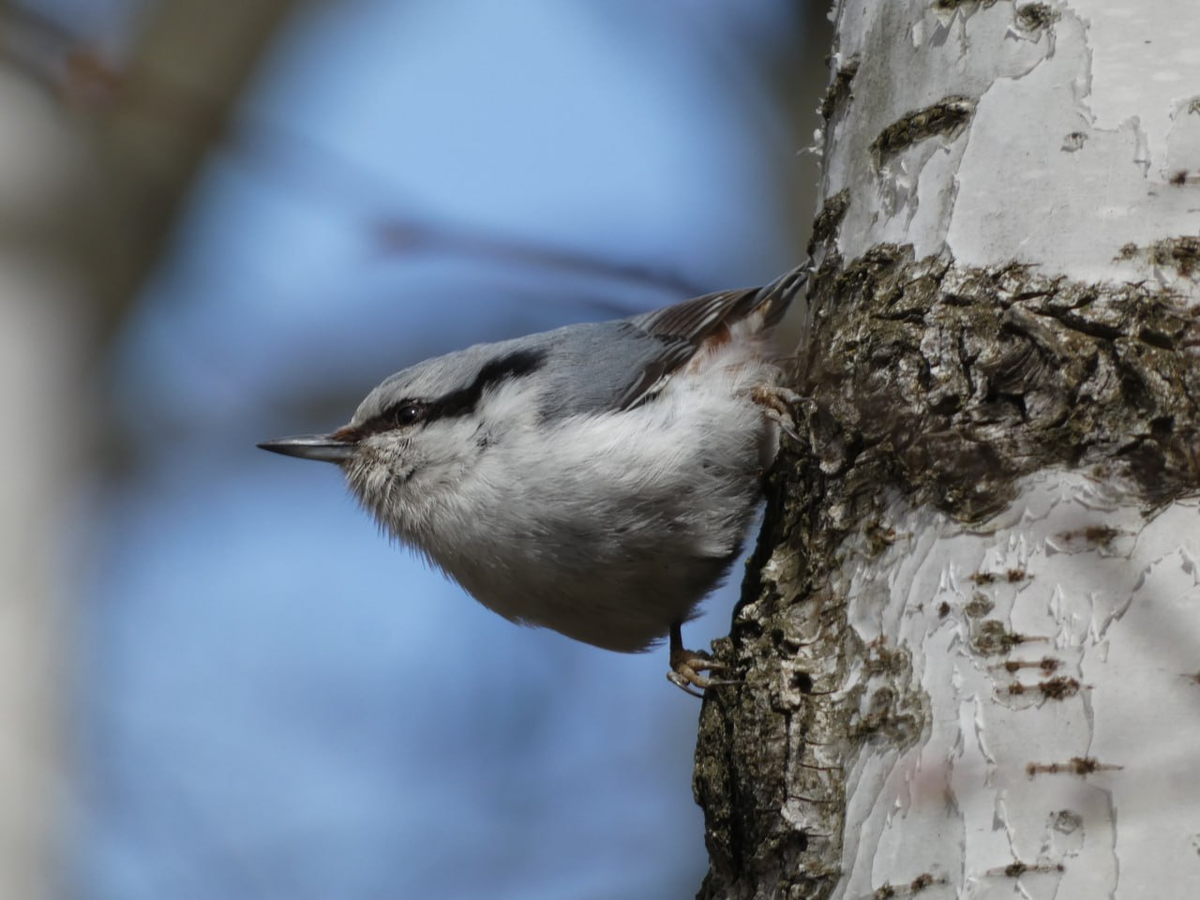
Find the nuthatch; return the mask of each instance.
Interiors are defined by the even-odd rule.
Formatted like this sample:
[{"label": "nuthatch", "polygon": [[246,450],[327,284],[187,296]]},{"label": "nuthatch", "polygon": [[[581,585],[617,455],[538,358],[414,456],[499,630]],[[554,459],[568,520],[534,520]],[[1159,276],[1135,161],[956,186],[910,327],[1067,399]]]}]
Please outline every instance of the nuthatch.
[{"label": "nuthatch", "polygon": [[340,465],[358,499],[391,534],[420,552],[487,607],[515,622],[547,627],[577,640],[614,651],[637,652],[670,635],[671,680],[686,690],[724,683],[699,673],[721,669],[703,653],[684,651],[679,628],[731,568],[756,514],[764,474],[773,462],[793,395],[784,388],[769,334],[806,283],[808,268],[799,268],[763,288],[718,292],[627,319],[572,326],[497,343],[481,344],[423,362],[392,375],[369,393],[347,425],[329,434],[285,438],[259,444],[265,450]]}]

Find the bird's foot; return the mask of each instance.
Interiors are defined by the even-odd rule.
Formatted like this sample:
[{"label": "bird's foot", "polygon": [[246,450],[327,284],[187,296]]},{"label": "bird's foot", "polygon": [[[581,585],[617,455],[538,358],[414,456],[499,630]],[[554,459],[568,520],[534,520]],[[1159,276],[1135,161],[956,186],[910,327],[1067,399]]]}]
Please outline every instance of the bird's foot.
[{"label": "bird's foot", "polygon": [[780,385],[757,385],[752,392],[752,400],[762,408],[767,418],[776,423],[780,430],[798,444],[803,444],[798,433],[792,410],[805,399],[798,393]]},{"label": "bird's foot", "polygon": [[705,676],[703,672],[727,672],[732,667],[714,660],[707,652],[687,650],[682,646],[680,624],[672,624],[670,640],[670,670],[666,676],[669,681],[687,693],[697,697],[704,697],[703,691],[715,687],[737,685],[741,681]]}]

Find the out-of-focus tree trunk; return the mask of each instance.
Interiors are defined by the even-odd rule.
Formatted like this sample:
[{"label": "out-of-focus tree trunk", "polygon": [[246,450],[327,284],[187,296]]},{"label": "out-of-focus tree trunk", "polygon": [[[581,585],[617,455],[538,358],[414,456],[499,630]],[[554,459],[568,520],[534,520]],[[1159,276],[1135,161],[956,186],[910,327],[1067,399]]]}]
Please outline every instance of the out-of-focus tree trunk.
[{"label": "out-of-focus tree trunk", "polygon": [[0,896],[37,900],[49,896],[53,818],[61,787],[61,669],[65,639],[63,595],[71,576],[62,563],[71,536],[70,519],[73,490],[79,488],[79,445],[91,435],[81,363],[87,344],[86,288],[71,264],[71,227],[62,204],[85,177],[76,133],[54,115],[44,94],[6,66],[0,66],[0,115],[6,134],[0,154],[0,403],[6,428],[0,446],[0,571],[4,574],[0,597]]},{"label": "out-of-focus tree trunk", "polygon": [[1200,25],[1167,0],[1133,3],[888,2],[848,0],[837,5],[832,79],[825,104],[823,198],[811,249],[818,267],[797,368],[799,446],[790,447],[777,468],[762,542],[730,635],[717,649],[745,677],[741,688],[710,691],[701,715],[695,782],[712,863],[700,897],[1200,897],[1200,781],[1195,774],[1200,725],[1200,301],[1200,62]]},{"label": "out-of-focus tree trunk", "polygon": [[101,60],[72,36],[13,7],[0,22],[6,56],[0,64],[0,113],[5,135],[0,147],[0,404],[7,426],[0,452],[0,556],[0,733],[0,896],[33,900],[54,896],[56,823],[66,778],[65,669],[69,662],[68,596],[76,586],[72,552],[81,535],[76,519],[101,424],[94,366],[107,334],[156,260],[188,187],[209,148],[220,137],[237,98],[264,47],[293,4],[290,0],[258,0],[215,7],[202,0],[168,0],[155,6],[128,62]]}]

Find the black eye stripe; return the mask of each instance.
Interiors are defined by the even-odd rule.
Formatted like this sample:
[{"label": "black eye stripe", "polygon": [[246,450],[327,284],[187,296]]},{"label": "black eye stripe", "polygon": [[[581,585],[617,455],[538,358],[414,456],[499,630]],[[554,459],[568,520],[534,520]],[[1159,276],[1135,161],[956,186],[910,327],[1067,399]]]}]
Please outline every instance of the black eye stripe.
[{"label": "black eye stripe", "polygon": [[430,419],[464,416],[474,412],[484,392],[508,380],[526,376],[534,372],[544,364],[546,353],[542,351],[517,351],[487,363],[468,387],[445,395],[429,404],[431,411]]},{"label": "black eye stripe", "polygon": [[538,370],[545,363],[546,351],[514,351],[483,366],[470,385],[432,400],[424,401],[410,398],[399,401],[361,425],[356,431],[362,436],[434,421],[438,419],[466,416],[474,412],[484,393],[508,380],[526,376]]}]

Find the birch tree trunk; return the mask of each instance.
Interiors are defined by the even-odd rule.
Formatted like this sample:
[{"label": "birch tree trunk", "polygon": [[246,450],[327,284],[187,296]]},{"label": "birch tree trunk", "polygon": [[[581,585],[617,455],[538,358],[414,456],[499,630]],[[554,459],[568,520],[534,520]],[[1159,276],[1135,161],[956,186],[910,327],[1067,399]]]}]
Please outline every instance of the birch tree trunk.
[{"label": "birch tree trunk", "polygon": [[802,442],[784,452],[774,477],[764,533],[731,634],[716,649],[745,678],[741,688],[708,692],[701,715],[695,782],[712,863],[700,897],[906,897],[1187,898],[1200,896],[1200,383],[1200,236],[1200,20],[1169,0],[1081,0],[1046,3],[844,0],[835,8],[834,72],[825,102],[823,198],[811,248],[817,267],[795,387],[806,399],[796,418]]}]

